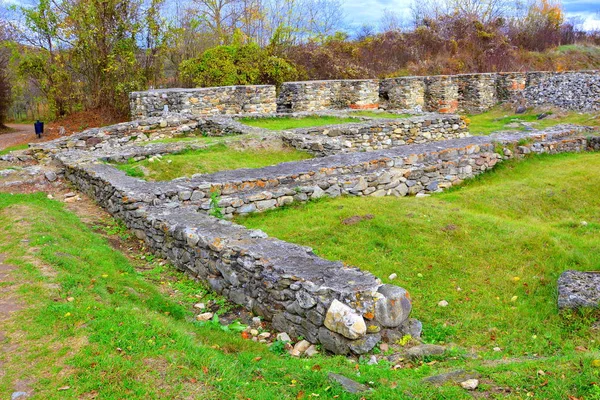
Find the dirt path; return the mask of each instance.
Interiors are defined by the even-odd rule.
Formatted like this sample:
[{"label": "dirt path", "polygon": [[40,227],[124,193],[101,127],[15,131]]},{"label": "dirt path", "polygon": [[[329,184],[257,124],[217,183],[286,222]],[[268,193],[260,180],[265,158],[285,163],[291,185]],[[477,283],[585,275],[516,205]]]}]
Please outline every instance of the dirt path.
[{"label": "dirt path", "polygon": [[8,147],[35,142],[40,142],[44,139],[37,139],[34,130],[33,125],[15,124],[7,124],[8,127],[14,130],[14,132],[2,134],[0,134],[0,151]]}]

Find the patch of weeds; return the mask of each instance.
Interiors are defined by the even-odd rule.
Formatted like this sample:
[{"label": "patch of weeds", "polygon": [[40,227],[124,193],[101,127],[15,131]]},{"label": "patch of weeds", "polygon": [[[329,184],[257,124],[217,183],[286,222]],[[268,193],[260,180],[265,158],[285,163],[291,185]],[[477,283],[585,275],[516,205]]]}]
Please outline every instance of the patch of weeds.
[{"label": "patch of weeds", "polygon": [[240,118],[238,121],[246,125],[272,130],[281,130],[292,129],[321,126],[360,122],[359,118],[345,117],[323,116],[314,115],[300,118],[288,117],[251,118]]},{"label": "patch of weeds", "polygon": [[99,230],[110,236],[117,236],[123,240],[129,240],[132,236],[130,232],[125,224],[122,220],[109,218],[104,221],[105,225],[100,225],[102,226],[97,225],[93,227],[95,230]]},{"label": "patch of weeds", "polygon": [[215,191],[211,192],[210,200],[210,204],[209,215],[210,215],[217,218],[222,219],[224,218],[223,209],[219,206],[220,198],[220,192],[218,191]]},{"label": "patch of weeds", "polygon": [[278,355],[287,355],[286,344],[290,342],[284,341],[282,341],[278,339],[277,340],[273,342],[269,348],[270,351]]},{"label": "patch of weeds", "polygon": [[532,144],[535,141],[531,138],[522,138],[517,142],[517,146],[524,146]]}]

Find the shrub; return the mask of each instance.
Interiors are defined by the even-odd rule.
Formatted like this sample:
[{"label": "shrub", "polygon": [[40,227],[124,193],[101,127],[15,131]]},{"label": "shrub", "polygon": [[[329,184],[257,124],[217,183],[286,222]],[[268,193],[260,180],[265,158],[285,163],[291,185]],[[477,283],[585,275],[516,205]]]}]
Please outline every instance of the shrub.
[{"label": "shrub", "polygon": [[206,51],[198,57],[186,60],[181,63],[180,70],[182,77],[189,82],[201,87],[212,86],[246,85],[259,84],[272,84],[279,85],[286,81],[297,79],[298,75],[296,67],[284,58],[275,56],[256,44],[236,44],[219,46]]}]

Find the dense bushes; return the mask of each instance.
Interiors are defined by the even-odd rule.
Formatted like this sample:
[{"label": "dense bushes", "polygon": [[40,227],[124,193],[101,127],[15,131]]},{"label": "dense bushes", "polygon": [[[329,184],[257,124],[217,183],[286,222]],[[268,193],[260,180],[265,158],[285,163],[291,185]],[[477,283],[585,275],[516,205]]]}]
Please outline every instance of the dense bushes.
[{"label": "dense bushes", "polygon": [[180,72],[183,79],[189,84],[200,86],[222,86],[237,85],[270,84],[279,85],[286,81],[297,79],[298,73],[295,67],[283,58],[270,54],[268,50],[262,48],[255,43],[248,44],[236,44],[219,46],[206,51],[198,57],[183,61],[180,66]]}]

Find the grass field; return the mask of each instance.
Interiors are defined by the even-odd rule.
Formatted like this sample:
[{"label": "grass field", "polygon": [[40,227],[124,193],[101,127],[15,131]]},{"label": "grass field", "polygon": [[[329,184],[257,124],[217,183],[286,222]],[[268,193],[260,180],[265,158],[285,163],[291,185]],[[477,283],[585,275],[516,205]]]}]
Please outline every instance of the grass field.
[{"label": "grass field", "polygon": [[[242,339],[239,333],[223,331],[212,325],[194,322],[193,303],[211,299],[223,304],[222,299],[148,254],[132,260],[110,247],[116,236],[124,240],[131,235],[114,221],[101,228],[89,228],[59,202],[47,199],[45,194],[22,195],[0,194],[0,254],[17,269],[0,286],[3,301],[17,299],[23,308],[1,325],[0,398],[10,398],[16,381],[25,382],[40,399],[158,399],[189,398],[216,399],[468,399],[472,398],[533,399],[599,398],[598,333],[592,326],[599,316],[591,312],[556,313],[555,279],[563,269],[598,269],[600,258],[599,182],[600,154],[584,154],[534,158],[519,164],[505,164],[501,169],[455,190],[427,198],[375,199],[347,198],[318,202],[261,215],[242,221],[289,240],[311,245],[323,256],[347,261],[385,276],[394,271],[400,276],[393,282],[409,288],[414,298],[414,315],[425,323],[424,340],[430,343],[455,343],[460,346],[442,357],[427,358],[423,362],[403,363],[399,369],[384,361],[374,365],[321,355],[310,359],[297,359],[271,352],[266,346]],[[437,387],[420,382],[423,377],[458,369],[475,370],[482,374],[480,387],[472,394],[453,384]],[[337,372],[372,387],[373,391],[359,395],[348,394],[327,379],[327,372]],[[342,225],[339,221],[352,215],[372,213],[375,217],[355,225]],[[436,307],[441,298],[450,302],[447,308]]]},{"label": "grass field", "polygon": [[282,117],[260,118],[243,118],[239,119],[240,122],[247,125],[276,131],[290,129],[313,127],[329,125],[360,122],[359,119],[349,117],[345,118],[329,116],[311,116],[302,118]]},{"label": "grass field", "polygon": [[503,130],[525,130],[525,127],[511,128],[506,126],[514,122],[525,122],[534,123],[533,127],[537,129],[541,129],[553,126],[559,124],[572,124],[592,126],[600,126],[600,113],[581,113],[571,112],[548,117],[538,120],[538,116],[541,112],[537,110],[529,110],[522,114],[514,114],[514,110],[509,110],[502,107],[497,107],[483,114],[469,115],[468,117],[471,121],[469,125],[469,131],[475,135],[488,135],[496,131]]},{"label": "grass field", "polygon": [[26,148],[30,147],[26,144],[21,144],[23,145],[17,145],[8,147],[4,149],[0,150],[0,155],[5,155],[13,151],[28,149]]},{"label": "grass field", "polygon": [[207,149],[199,150],[191,150],[176,154],[165,156],[160,160],[150,161],[148,159],[136,162],[132,161],[125,164],[116,164],[115,166],[124,171],[130,176],[158,181],[165,180],[170,180],[178,177],[189,176],[200,173],[211,173],[219,171],[243,168],[258,168],[290,161],[296,161],[312,158],[310,154],[292,149],[271,150],[273,149],[241,150],[233,149],[223,144],[218,144]]},{"label": "grass field", "polygon": [[375,118],[379,118],[398,119],[407,118],[413,116],[410,114],[399,114],[387,112],[377,112],[366,110],[360,111],[353,111],[350,115],[354,116],[358,116]]},{"label": "grass field", "polygon": [[[321,201],[247,217],[239,222],[251,228],[258,228],[278,238],[313,247],[319,255],[370,270],[387,283],[389,274],[396,273],[399,278],[392,282],[408,289],[414,300],[414,316],[423,320],[426,340],[456,343],[464,348],[474,350],[486,358],[531,356],[558,357],[559,362],[551,368],[556,379],[563,374],[584,373],[589,364],[578,362],[587,356],[600,358],[598,351],[600,331],[592,326],[600,314],[589,311],[559,314],[556,307],[556,280],[563,270],[600,270],[600,154],[567,154],[532,158],[520,163],[507,163],[496,170],[459,188],[427,198],[345,198]],[[375,218],[353,225],[340,223],[349,216],[373,214]],[[580,381],[580,392],[590,390],[600,397],[598,387]],[[547,392],[546,398],[566,398],[567,392]],[[450,306],[443,308],[437,305],[440,300],[447,300]],[[493,352],[494,347],[500,347],[502,352]],[[577,350],[588,349],[588,354]]]}]

